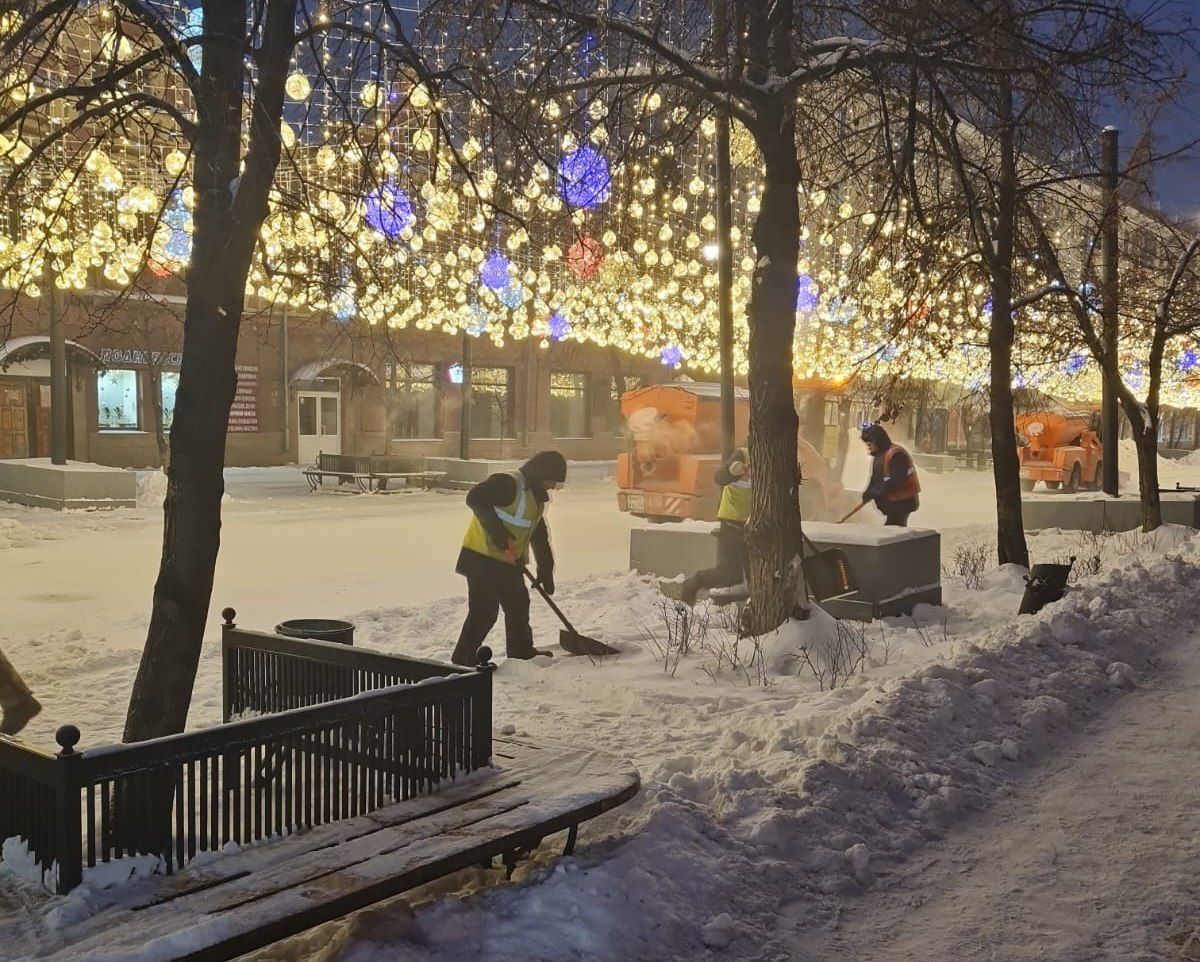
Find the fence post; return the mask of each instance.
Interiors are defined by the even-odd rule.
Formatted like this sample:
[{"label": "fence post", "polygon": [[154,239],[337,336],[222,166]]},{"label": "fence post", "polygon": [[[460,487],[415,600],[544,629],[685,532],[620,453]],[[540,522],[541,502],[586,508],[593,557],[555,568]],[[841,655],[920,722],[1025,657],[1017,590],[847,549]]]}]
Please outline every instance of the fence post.
[{"label": "fence post", "polygon": [[473,771],[487,766],[490,762],[492,751],[492,691],[493,673],[496,667],[491,661],[492,653],[490,647],[484,646],[477,651],[477,671],[482,678],[481,690],[477,697],[476,710],[473,714],[472,748],[474,752]]},{"label": "fence post", "polygon": [[236,628],[235,620],[236,612],[233,608],[228,607],[222,610],[223,623],[222,628],[222,722],[226,723],[230,720],[232,713],[232,703],[236,680],[234,676],[235,672],[235,659],[230,656],[233,648],[233,633]]},{"label": "fence post", "polygon": [[56,894],[66,894],[82,882],[83,845],[80,809],[80,786],[77,775],[78,764],[82,756],[74,749],[80,738],[79,728],[66,724],[56,731],[55,738],[61,749],[57,756],[55,794],[55,859],[58,869]]}]

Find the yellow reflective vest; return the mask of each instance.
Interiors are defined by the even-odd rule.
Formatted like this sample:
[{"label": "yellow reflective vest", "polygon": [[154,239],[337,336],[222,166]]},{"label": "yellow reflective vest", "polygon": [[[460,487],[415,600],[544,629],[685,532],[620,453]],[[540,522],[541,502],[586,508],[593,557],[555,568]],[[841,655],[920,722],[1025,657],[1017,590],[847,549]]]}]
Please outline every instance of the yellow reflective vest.
[{"label": "yellow reflective vest", "polygon": [[738,479],[723,488],[718,510],[718,516],[719,520],[740,524],[745,524],[749,520],[752,498],[752,486],[750,480]]},{"label": "yellow reflective vest", "polygon": [[510,557],[493,545],[479,519],[473,516],[463,541],[463,547],[490,558],[512,564],[525,564],[528,560],[528,548],[533,533],[543,516],[543,505],[529,487],[528,481],[519,470],[508,473],[516,481],[517,493],[511,504],[494,509],[514,543],[516,551],[516,559]]}]

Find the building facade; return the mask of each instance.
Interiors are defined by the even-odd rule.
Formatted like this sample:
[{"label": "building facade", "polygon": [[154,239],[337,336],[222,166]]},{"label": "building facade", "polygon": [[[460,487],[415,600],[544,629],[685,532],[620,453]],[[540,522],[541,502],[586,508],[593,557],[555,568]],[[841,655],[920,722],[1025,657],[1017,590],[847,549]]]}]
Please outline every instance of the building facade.
[{"label": "building facade", "polygon": [[[330,318],[249,312],[243,323],[236,362],[238,385],[229,423],[226,458],[230,466],[312,463],[320,453],[407,455],[417,467],[425,456],[456,456],[460,453],[463,369],[462,336],[410,330],[373,329],[340,324]],[[516,342],[498,346],[485,338],[471,338],[470,455],[476,458],[518,458],[552,446],[573,460],[612,459],[625,445],[619,393],[672,375],[661,363],[578,342]],[[70,387],[69,448],[71,459],[123,467],[146,467],[160,464],[160,438],[169,435],[182,356],[182,298],[159,295],[107,305],[69,297],[63,307]],[[40,304],[25,301],[11,314],[6,337],[0,340],[0,458],[41,457],[49,455],[50,381],[47,323]]]}]

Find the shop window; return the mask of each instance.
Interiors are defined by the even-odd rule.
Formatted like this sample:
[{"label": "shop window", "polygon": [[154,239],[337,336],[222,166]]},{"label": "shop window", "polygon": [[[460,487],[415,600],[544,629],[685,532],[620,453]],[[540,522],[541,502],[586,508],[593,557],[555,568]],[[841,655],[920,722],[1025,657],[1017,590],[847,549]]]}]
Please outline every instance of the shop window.
[{"label": "shop window", "polygon": [[123,369],[114,369],[97,373],[97,382],[98,426],[100,430],[140,430],[140,425],[138,406],[138,371]]},{"label": "shop window", "polygon": [[550,372],[550,414],[552,435],[557,438],[585,438],[591,436],[590,411],[588,393],[588,375],[582,373]]},{"label": "shop window", "polygon": [[160,393],[163,430],[169,432],[172,426],[176,400],[176,395],[180,376],[178,372],[162,372],[160,376]]},{"label": "shop window", "polygon": [[387,389],[387,413],[390,439],[427,439],[439,437],[438,420],[438,389],[437,370],[434,365],[404,362],[385,366],[385,385]]},{"label": "shop window", "polygon": [[471,367],[471,403],[470,420],[472,437],[481,439],[514,437],[514,426],[512,420],[513,407],[512,370],[507,368]]}]

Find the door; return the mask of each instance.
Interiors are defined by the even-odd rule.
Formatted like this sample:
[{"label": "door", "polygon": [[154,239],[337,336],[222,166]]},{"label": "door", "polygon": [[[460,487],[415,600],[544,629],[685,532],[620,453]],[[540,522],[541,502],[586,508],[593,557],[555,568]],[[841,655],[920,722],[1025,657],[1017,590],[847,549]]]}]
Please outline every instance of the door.
[{"label": "door", "polygon": [[24,458],[29,457],[29,437],[28,398],[26,386],[23,380],[0,381],[0,459]]},{"label": "door", "polygon": [[298,396],[298,461],[303,464],[310,464],[316,461],[318,453],[340,454],[340,393],[300,392]]}]

